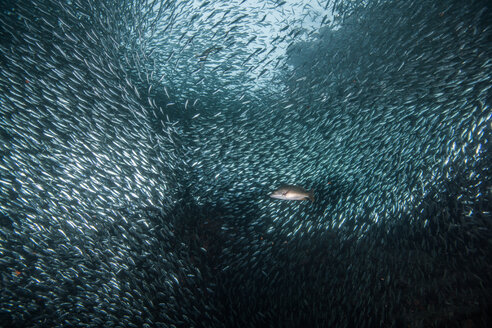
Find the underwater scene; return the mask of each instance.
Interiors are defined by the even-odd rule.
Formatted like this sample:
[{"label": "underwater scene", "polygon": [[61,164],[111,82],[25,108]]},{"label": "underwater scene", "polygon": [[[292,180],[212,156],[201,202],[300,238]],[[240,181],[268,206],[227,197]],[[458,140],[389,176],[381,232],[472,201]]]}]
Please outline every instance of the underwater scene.
[{"label": "underwater scene", "polygon": [[391,0],[3,0],[0,9],[0,327],[490,327],[492,323],[492,143],[492,6],[488,0]]}]

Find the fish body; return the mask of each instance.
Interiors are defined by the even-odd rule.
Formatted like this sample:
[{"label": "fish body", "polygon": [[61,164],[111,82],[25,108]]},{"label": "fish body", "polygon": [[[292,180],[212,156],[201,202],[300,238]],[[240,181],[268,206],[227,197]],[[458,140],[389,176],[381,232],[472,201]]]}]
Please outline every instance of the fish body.
[{"label": "fish body", "polygon": [[287,200],[309,200],[314,201],[314,195],[313,191],[308,191],[300,186],[290,185],[282,185],[271,194],[270,195],[271,198]]}]

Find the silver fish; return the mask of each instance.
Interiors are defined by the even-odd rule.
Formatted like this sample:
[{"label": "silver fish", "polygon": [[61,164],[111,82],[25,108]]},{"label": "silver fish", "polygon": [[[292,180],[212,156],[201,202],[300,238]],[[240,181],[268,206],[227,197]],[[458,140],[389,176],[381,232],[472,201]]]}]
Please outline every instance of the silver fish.
[{"label": "silver fish", "polygon": [[270,195],[271,198],[287,200],[309,200],[314,201],[314,194],[312,190],[308,191],[302,187],[293,185],[282,185]]}]

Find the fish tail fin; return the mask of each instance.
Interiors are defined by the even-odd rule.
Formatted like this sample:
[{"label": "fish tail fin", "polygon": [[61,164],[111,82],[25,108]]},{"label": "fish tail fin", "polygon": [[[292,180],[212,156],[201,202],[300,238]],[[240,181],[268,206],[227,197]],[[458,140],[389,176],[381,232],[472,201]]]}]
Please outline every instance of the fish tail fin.
[{"label": "fish tail fin", "polygon": [[312,191],[309,191],[309,196],[308,196],[310,201],[313,202],[314,202],[315,199],[314,194],[314,190],[310,190]]}]

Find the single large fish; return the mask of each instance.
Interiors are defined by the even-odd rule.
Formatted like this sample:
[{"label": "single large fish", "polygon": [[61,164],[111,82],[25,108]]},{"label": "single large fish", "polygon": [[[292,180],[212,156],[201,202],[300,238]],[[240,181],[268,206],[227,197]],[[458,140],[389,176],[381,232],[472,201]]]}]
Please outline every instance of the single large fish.
[{"label": "single large fish", "polygon": [[273,192],[270,196],[272,198],[287,200],[308,200],[314,201],[314,195],[313,191],[308,191],[302,187],[291,185],[281,185],[278,189]]}]

